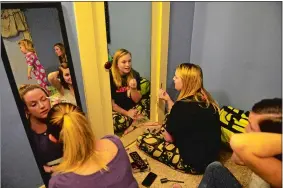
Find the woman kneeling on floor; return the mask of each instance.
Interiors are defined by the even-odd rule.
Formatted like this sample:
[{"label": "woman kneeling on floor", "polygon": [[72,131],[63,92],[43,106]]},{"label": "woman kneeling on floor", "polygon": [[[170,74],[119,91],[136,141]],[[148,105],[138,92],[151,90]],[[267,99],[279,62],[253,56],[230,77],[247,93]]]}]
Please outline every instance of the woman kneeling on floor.
[{"label": "woman kneeling on floor", "polygon": [[91,127],[85,115],[79,108],[70,103],[61,103],[54,106],[50,111],[48,115],[48,119],[50,127],[59,127],[62,129],[59,134],[53,136],[59,143],[63,142],[63,157],[61,163],[53,168],[54,173],[49,183],[49,188],[104,188],[106,187],[137,188],[138,186],[137,182],[133,176],[130,161],[126,151],[121,141],[116,135],[107,135],[100,139],[96,139]]},{"label": "woman kneeling on floor", "polygon": [[161,90],[159,97],[167,102],[168,108],[170,112],[165,123],[162,127],[160,132],[156,133],[146,133],[138,137],[137,142],[139,148],[152,157],[157,160],[177,170],[192,174],[202,174],[208,164],[218,159],[221,141],[221,131],[219,119],[219,108],[217,104],[208,92],[203,88],[203,76],[201,68],[197,65],[189,63],[183,63],[177,67],[174,78],[175,88],[176,90],[180,91],[177,101],[174,104],[173,102],[167,93]]}]

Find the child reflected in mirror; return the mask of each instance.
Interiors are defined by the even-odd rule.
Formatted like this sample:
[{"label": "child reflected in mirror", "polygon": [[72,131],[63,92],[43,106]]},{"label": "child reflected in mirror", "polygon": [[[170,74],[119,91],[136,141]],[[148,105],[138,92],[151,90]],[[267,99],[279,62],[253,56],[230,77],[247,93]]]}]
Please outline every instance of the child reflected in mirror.
[{"label": "child reflected in mirror", "polygon": [[18,44],[22,53],[25,55],[27,66],[28,64],[27,74],[28,80],[32,79],[32,74],[30,73],[33,73],[38,84],[42,87],[47,91],[49,91],[48,88],[48,83],[47,81],[45,68],[43,66],[40,62],[37,55],[33,44],[30,40],[26,39],[24,39],[20,41],[19,40]]}]

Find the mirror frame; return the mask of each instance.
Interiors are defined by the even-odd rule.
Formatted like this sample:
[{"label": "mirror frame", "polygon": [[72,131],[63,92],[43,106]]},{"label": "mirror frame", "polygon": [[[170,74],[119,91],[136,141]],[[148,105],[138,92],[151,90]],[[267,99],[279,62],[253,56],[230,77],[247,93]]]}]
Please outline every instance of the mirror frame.
[{"label": "mirror frame", "polygon": [[[82,109],[81,101],[74,69],[67,33],[63,12],[61,2],[41,3],[36,3],[30,2],[32,3],[1,3],[1,10],[6,9],[23,9],[46,8],[54,8],[58,11],[58,15],[60,26],[63,41],[66,52],[69,67],[71,76],[73,81],[73,86],[75,94],[76,101],[78,106]],[[3,63],[9,82],[12,91],[23,125],[27,137],[30,145],[33,152],[34,157],[41,175],[43,178],[43,174],[42,172],[43,168],[39,165],[35,151],[35,149],[31,144],[31,139],[28,135],[29,130],[28,127],[29,123],[26,117],[24,109],[24,105],[22,104],[15,79],[12,70],[6,50],[3,39],[1,35],[1,56]],[[49,182],[44,182],[45,184]]]},{"label": "mirror frame", "polygon": [[[97,138],[100,138],[108,134],[114,134],[113,125],[111,99],[111,95],[109,75],[109,70],[104,69],[104,65],[108,60],[107,43],[106,34],[105,11],[104,2],[74,2],[74,9],[76,20],[76,25],[82,70],[82,74],[84,78],[84,83],[86,102],[88,117]],[[170,9],[170,2],[152,2],[151,25],[151,87],[150,110],[151,112],[149,120],[163,122],[165,105],[160,102],[159,103],[158,94],[161,84],[164,90],[166,90],[167,64],[168,51],[169,31]],[[83,20],[90,20],[87,23]],[[92,88],[100,88],[96,90]]]}]

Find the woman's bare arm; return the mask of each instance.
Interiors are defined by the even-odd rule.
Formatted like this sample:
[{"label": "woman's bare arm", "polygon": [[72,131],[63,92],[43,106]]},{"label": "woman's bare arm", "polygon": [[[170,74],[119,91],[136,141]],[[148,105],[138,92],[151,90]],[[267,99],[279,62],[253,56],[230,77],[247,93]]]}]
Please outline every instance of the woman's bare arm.
[{"label": "woman's bare arm", "polygon": [[141,99],[142,97],[141,92],[136,89],[134,89],[130,88],[130,92],[131,98],[135,103],[138,103]]},{"label": "woman's bare arm", "polygon": [[125,110],[119,106],[113,101],[115,100],[112,100],[112,106],[113,110],[123,115],[128,116],[128,111]]},{"label": "woman's bare arm", "polygon": [[48,79],[49,83],[59,91],[62,96],[64,94],[62,90],[62,86],[60,82],[57,78],[59,73],[59,71],[54,71],[56,72],[52,72],[48,74]]}]

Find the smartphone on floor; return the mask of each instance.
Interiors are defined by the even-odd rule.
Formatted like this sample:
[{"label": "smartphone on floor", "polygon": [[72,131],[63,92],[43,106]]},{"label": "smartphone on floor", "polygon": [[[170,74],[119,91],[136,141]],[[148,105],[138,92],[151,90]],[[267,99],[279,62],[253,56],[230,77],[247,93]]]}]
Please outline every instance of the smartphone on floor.
[{"label": "smartphone on floor", "polygon": [[156,178],[157,176],[155,173],[151,172],[149,172],[149,173],[144,180],[143,179],[142,185],[146,187],[150,187]]}]

